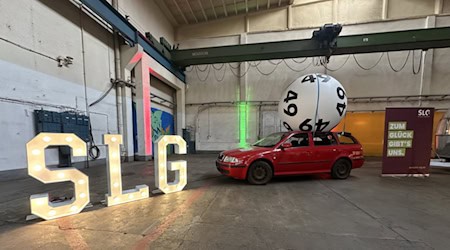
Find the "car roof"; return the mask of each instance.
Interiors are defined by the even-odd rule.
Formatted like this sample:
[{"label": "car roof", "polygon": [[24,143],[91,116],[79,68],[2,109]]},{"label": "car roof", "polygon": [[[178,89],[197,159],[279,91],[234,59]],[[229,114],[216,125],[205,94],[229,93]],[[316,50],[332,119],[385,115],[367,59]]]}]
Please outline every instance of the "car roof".
[{"label": "car roof", "polygon": [[325,134],[336,133],[334,132],[320,132],[322,131],[318,132],[304,131],[290,131],[289,134],[307,134],[311,133],[318,134]]}]

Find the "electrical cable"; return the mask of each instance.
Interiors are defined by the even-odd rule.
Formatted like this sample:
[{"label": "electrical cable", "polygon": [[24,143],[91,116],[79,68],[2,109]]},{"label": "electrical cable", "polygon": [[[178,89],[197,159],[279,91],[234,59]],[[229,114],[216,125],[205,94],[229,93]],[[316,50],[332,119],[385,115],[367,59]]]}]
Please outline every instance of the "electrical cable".
[{"label": "electrical cable", "polygon": [[230,67],[231,68],[235,69],[239,69],[240,65],[240,64],[239,62],[237,67],[233,67],[230,62],[229,64],[228,62],[228,64]]},{"label": "electrical cable", "polygon": [[208,69],[209,69],[205,78],[204,79],[200,78],[200,76],[198,72],[198,67],[195,67],[195,71],[198,78],[201,82],[205,82],[209,77],[211,69],[211,67],[208,67]]},{"label": "electrical cable", "polygon": [[220,67],[218,68],[215,67],[215,64],[212,64],[212,67],[216,70],[221,70],[225,65],[225,63],[222,63]]},{"label": "electrical cable", "polygon": [[206,67],[202,70],[199,65],[194,66],[201,72],[204,72],[210,68],[210,67],[209,63],[207,66],[206,64]]},{"label": "electrical cable", "polygon": [[112,84],[110,88],[100,97],[95,101],[90,104],[89,103],[89,107],[91,107],[102,101],[110,92],[116,85],[117,84]]},{"label": "electrical cable", "polygon": [[233,74],[234,75],[239,78],[241,78],[245,76],[249,71],[250,67],[246,67],[246,69],[243,75],[241,75],[237,73],[236,74],[233,70],[233,66],[232,68],[230,64],[230,69]]},{"label": "electrical cable", "polygon": [[319,67],[320,65],[321,67],[321,61],[320,57],[314,57],[312,58],[313,62],[313,66]]},{"label": "electrical cable", "polygon": [[317,81],[317,96],[316,107],[314,121],[313,125],[313,130],[314,130],[313,135],[313,139],[316,131],[316,129],[314,129],[315,128],[317,123],[319,107],[320,95],[320,82],[318,78]]},{"label": "electrical cable", "polygon": [[258,61],[257,64],[254,60],[255,63],[253,65],[251,61],[249,61],[248,64],[253,67],[256,67],[260,65],[262,61]]},{"label": "electrical cable", "polygon": [[296,69],[292,67],[288,64],[286,60],[283,60],[287,67],[291,70],[297,72],[301,72],[309,68],[312,64],[312,59],[311,61],[305,68],[301,69]]},{"label": "electrical cable", "polygon": [[[85,97],[86,113],[88,117],[88,121],[90,137],[89,139],[90,143],[88,149],[88,153],[92,160],[96,160],[99,156],[100,155],[100,151],[98,147],[96,146],[94,141],[92,132],[91,119],[89,109],[87,94],[87,83],[86,66],[86,62],[84,32],[84,25],[82,15],[83,14],[82,7],[84,5],[80,5],[80,29],[82,56],[82,63],[83,77],[84,91]],[[85,168],[89,168],[89,160],[87,155],[86,157],[86,164]],[[105,97],[103,97],[100,101],[104,98]],[[95,150],[95,155],[94,153]]]},{"label": "electrical cable", "polygon": [[95,160],[99,158],[100,154],[100,150],[96,144],[95,143],[92,131],[92,125],[91,127],[90,116],[89,119],[89,133],[91,144],[89,147],[88,152],[88,153],[92,160]]},{"label": "electrical cable", "polygon": [[260,74],[267,76],[272,74],[277,68],[279,64],[276,64],[272,71],[271,71],[268,73],[266,73],[260,70],[258,66],[256,66],[256,68]]},{"label": "electrical cable", "polygon": [[361,69],[366,70],[370,70],[377,66],[380,62],[384,55],[384,51],[379,58],[373,66],[367,68],[361,65],[358,61],[354,53],[353,55],[352,55],[356,63]]},{"label": "electrical cable", "polygon": [[267,60],[270,64],[274,65],[278,65],[282,63],[283,61],[283,59],[279,60],[279,61],[274,63],[274,62],[271,61],[273,60]]},{"label": "electrical cable", "polygon": [[44,57],[54,61],[58,62],[58,59],[44,54],[40,52],[34,50],[21,45],[17,43],[11,41],[4,38],[0,37],[0,41],[1,40],[5,42],[9,43],[27,51],[31,52]]},{"label": "electrical cable", "polygon": [[395,69],[392,64],[390,59],[389,52],[387,52],[387,56],[389,65],[394,72],[399,72],[404,69],[406,65],[408,60],[411,53],[411,51],[408,51],[408,54],[404,63],[400,69]]},{"label": "electrical cable", "polygon": [[223,74],[221,78],[218,78],[216,74],[216,70],[214,70],[214,76],[216,80],[216,81],[221,82],[224,80],[226,71],[227,69],[225,64],[222,64],[224,65],[220,68],[224,68],[225,67],[224,71],[223,69]]},{"label": "electrical cable", "polygon": [[420,52],[419,67],[417,71],[415,69],[415,51],[413,51],[412,62],[412,70],[414,75],[416,75],[420,73],[422,66],[423,53],[425,52],[421,51]]},{"label": "electrical cable", "polygon": [[290,59],[296,63],[300,64],[304,62],[309,58],[307,57],[305,57],[303,61],[299,62],[295,60],[295,58]]},{"label": "electrical cable", "polygon": [[320,64],[328,70],[333,72],[336,71],[337,71],[344,67],[345,65],[348,61],[350,57],[350,55],[348,55],[343,64],[339,67],[335,69],[328,68],[326,61],[326,58],[318,59],[320,60]]}]

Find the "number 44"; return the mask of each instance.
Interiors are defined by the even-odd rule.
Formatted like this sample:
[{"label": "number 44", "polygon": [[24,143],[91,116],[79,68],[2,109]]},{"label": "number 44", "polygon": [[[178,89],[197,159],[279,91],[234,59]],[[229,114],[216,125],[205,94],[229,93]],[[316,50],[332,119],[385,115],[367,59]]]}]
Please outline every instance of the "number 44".
[{"label": "number 44", "polygon": [[[46,220],[62,217],[79,213],[90,202],[89,187],[89,177],[75,168],[70,168],[51,170],[46,167],[45,160],[45,149],[49,146],[67,146],[71,147],[73,156],[86,156],[86,143],[74,134],[70,133],[41,133],[26,144],[27,152],[28,174],[45,184],[69,181],[73,182],[74,186],[74,197],[67,201],[55,203],[49,201],[49,193],[31,195],[30,199],[31,207],[31,213]],[[107,206],[111,206],[147,198],[149,197],[149,189],[147,185],[139,185],[132,189],[123,191],[122,186],[120,152],[120,144],[122,144],[122,135],[104,134],[104,142],[108,147],[107,167],[108,189],[108,194],[105,195]],[[175,150],[177,154],[186,154],[186,143],[180,136],[166,135],[159,138],[155,143],[155,180],[156,186],[164,193],[168,193],[180,191],[187,185],[187,166],[186,161],[169,162],[169,171],[175,171],[175,181],[171,183],[167,183],[167,166],[166,151],[167,145],[172,144],[176,145]]]}]

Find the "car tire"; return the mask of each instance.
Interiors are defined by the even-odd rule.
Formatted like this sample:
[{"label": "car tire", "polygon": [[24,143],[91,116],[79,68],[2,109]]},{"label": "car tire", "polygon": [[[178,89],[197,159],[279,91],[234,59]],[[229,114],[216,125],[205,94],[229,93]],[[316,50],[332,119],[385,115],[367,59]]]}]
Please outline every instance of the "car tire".
[{"label": "car tire", "polygon": [[334,164],[331,171],[331,174],[334,179],[347,179],[350,175],[350,173],[352,169],[351,163],[349,160],[343,159],[338,159]]},{"label": "car tire", "polygon": [[262,161],[256,161],[250,165],[247,176],[247,179],[250,184],[257,185],[262,185],[266,184],[272,179],[273,175],[273,170],[271,166],[266,162]]}]

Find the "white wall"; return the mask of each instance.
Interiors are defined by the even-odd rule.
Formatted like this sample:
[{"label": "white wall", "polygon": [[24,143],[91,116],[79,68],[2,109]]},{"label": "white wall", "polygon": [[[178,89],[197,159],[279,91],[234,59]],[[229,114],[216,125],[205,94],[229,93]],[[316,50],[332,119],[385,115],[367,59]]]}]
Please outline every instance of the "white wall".
[{"label": "white wall", "polygon": [[155,2],[154,0],[119,0],[119,12],[123,15],[129,15],[129,20],[143,35],[145,32],[149,32],[159,41],[159,37],[163,37],[173,45],[174,39],[174,28],[170,22]]},{"label": "white wall", "polygon": [[[35,136],[33,110],[41,108],[56,111],[74,110],[82,113],[86,111],[86,99],[89,104],[97,99],[110,85],[110,80],[114,75],[112,43],[112,34],[85,15],[81,15],[79,9],[68,1],[36,1],[28,0],[12,1],[0,0],[0,15],[5,25],[0,25],[1,44],[0,49],[0,108],[2,116],[0,120],[1,127],[0,137],[5,139],[0,142],[0,170],[14,169],[26,167],[26,160],[25,143]],[[101,144],[102,140],[101,135],[108,132],[117,133],[115,94],[113,90],[105,100],[90,109],[96,113],[91,115],[94,137],[97,143]],[[68,67],[58,67],[56,61],[29,51],[24,48],[38,52],[52,58],[60,56],[73,56],[73,64]],[[47,156],[47,161],[52,164],[57,163],[57,154],[55,150],[51,150]],[[84,29],[83,35],[84,47],[82,45],[81,22]],[[105,157],[105,148],[101,147],[102,152],[101,158]],[[82,53],[84,49],[86,58],[84,66]],[[84,73],[86,77],[86,89],[84,85]]]}]

